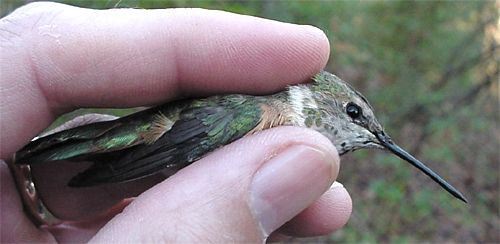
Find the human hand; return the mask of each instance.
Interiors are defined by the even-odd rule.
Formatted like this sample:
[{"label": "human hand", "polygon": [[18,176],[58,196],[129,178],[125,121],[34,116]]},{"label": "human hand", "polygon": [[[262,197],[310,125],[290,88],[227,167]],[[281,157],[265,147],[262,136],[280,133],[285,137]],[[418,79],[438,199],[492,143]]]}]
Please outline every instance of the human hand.
[{"label": "human hand", "polygon": [[[321,70],[326,63],[329,52],[328,40],[318,29],[222,12],[194,9],[147,10],[121,9],[98,11],[51,3],[35,3],[26,6],[0,20],[1,86],[0,115],[1,129],[0,158],[6,159],[52,122],[59,114],[80,107],[126,107],[150,105],[182,97],[203,96],[221,93],[270,93],[306,79]],[[1,181],[1,241],[6,242],[39,242],[56,240],[61,242],[106,241],[120,242],[149,241],[173,242],[204,241],[222,242],[235,241],[263,241],[269,236],[311,236],[325,234],[341,227],[347,220],[351,211],[351,202],[347,191],[338,184],[328,188],[338,174],[339,160],[336,150],[328,140],[316,132],[301,128],[283,127],[265,131],[239,140],[214,152],[157,185],[158,177],[126,183],[79,189],[69,188],[64,185],[81,165],[65,162],[38,166],[36,173],[36,182],[46,202],[56,215],[65,219],[86,219],[80,222],[69,222],[52,228],[38,229],[25,216],[11,176],[5,162],[0,163]],[[116,205],[122,198],[138,195],[132,203]]]}]

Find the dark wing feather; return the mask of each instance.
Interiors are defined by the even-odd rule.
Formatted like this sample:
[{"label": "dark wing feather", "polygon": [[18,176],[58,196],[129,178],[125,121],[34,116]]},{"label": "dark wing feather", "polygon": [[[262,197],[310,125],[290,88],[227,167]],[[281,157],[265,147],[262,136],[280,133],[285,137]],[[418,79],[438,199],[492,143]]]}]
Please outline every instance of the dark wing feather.
[{"label": "dark wing feather", "polygon": [[259,122],[261,118],[261,108],[257,102],[247,96],[239,95],[231,95],[223,97],[214,97],[195,101],[181,112],[178,119],[174,124],[171,129],[151,145],[140,145],[130,149],[117,162],[97,163],[87,170],[73,178],[70,183],[71,186],[87,186],[111,182],[122,182],[140,178],[150,175],[167,168],[177,170],[186,166],[210,152],[243,136],[253,129]]}]

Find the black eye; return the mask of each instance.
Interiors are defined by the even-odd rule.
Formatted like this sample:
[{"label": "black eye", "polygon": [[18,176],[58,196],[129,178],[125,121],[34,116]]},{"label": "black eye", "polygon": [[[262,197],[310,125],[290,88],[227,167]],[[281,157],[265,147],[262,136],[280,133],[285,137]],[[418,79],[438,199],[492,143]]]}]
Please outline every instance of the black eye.
[{"label": "black eye", "polygon": [[359,117],[362,113],[362,109],[357,105],[353,103],[348,103],[346,107],[346,113],[353,119],[355,119]]}]

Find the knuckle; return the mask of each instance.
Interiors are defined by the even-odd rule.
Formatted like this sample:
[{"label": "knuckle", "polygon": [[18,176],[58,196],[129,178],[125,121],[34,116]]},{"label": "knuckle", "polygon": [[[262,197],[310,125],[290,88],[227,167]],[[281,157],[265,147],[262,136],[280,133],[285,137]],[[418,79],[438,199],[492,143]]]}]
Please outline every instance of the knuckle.
[{"label": "knuckle", "polygon": [[63,8],[67,7],[67,5],[57,3],[45,2],[34,2],[25,5],[17,9],[5,17],[0,19],[0,39],[3,44],[9,43],[12,44],[16,43],[19,44],[22,39],[27,38],[29,39],[36,27],[51,21]]}]

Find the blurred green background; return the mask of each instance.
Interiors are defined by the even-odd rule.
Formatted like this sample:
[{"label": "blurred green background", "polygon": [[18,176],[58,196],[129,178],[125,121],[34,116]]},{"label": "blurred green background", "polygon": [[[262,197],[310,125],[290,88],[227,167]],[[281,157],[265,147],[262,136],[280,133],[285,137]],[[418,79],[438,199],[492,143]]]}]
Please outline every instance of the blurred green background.
[{"label": "blurred green background", "polygon": [[[325,31],[330,39],[332,53],[326,69],[349,81],[367,97],[376,109],[379,119],[393,138],[463,192],[470,201],[469,206],[457,201],[422,174],[398,158],[379,151],[361,150],[342,158],[343,163],[339,179],[351,193],[354,206],[352,217],[346,227],[329,236],[292,240],[296,242],[314,241],[334,242],[500,242],[499,149],[499,53],[498,49],[500,38],[498,14],[499,2],[489,1],[208,1],[105,0],[101,1],[69,0],[60,2],[91,8],[152,8],[197,7],[223,10],[289,22],[314,25]],[[1,17],[30,1],[1,0]],[[112,113],[125,114],[131,110],[120,110]]]}]

